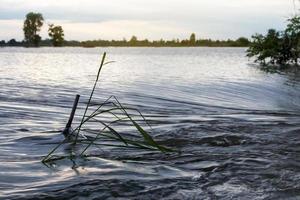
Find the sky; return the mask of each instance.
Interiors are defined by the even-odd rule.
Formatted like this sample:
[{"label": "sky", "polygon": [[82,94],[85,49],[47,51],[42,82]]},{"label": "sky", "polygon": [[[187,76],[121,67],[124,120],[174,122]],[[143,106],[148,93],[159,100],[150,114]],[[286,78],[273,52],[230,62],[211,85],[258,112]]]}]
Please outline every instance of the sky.
[{"label": "sky", "polygon": [[177,38],[181,39],[188,38],[192,32],[196,33],[197,38],[228,39],[228,38],[235,39],[241,36],[249,37],[255,33],[263,33],[270,28],[283,29],[287,19],[295,13],[295,6],[292,0],[58,0],[0,0],[0,39],[8,40],[12,38],[19,40],[23,40],[23,33],[22,28],[25,15],[29,12],[38,12],[42,13],[45,19],[45,23],[41,32],[42,38],[47,38],[47,24],[52,23],[62,26],[65,32],[65,39],[70,40],[119,39],[130,39],[133,34],[140,39],[147,38],[151,40],[163,39],[173,39]]}]

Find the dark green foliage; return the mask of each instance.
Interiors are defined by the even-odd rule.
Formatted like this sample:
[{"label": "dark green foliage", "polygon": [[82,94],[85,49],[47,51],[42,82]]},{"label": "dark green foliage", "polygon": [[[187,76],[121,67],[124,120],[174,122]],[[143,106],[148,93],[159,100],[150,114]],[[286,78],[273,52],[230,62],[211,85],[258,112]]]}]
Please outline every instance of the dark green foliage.
[{"label": "dark green foliage", "polygon": [[300,54],[300,16],[296,16],[288,20],[287,28],[283,31],[277,31],[273,29],[268,30],[267,35],[257,34],[252,37],[253,41],[247,51],[247,56],[256,58],[255,62],[259,62],[260,64],[267,65],[286,65],[291,64],[298,65],[298,61]]},{"label": "dark green foliage", "polygon": [[[123,39],[124,40],[90,40],[82,42],[73,40],[69,41],[65,40],[63,41],[62,46],[85,47],[106,47],[110,46],[115,47],[194,47],[192,46],[199,47],[245,47],[249,46],[250,42],[244,42],[239,41],[239,39],[235,40],[219,40],[203,39],[195,40],[195,44],[191,44],[189,40],[181,40],[177,39],[169,40],[163,40],[163,39],[151,41],[147,40],[148,39],[142,40],[136,40],[135,42],[131,42]],[[44,39],[39,42],[39,46],[53,46],[52,40],[48,39]],[[17,41],[18,46],[25,46],[29,44],[21,41]],[[6,43],[2,42],[4,43],[0,43],[0,46],[11,46]]]},{"label": "dark green foliage", "polygon": [[0,43],[0,47],[2,47],[6,46],[6,42],[3,40],[1,40]]},{"label": "dark green foliage", "polygon": [[295,62],[293,63],[298,63],[298,61],[300,54],[300,16],[296,16],[288,20],[289,23],[285,31],[285,37],[289,38],[288,39],[287,41],[290,49],[290,53],[291,59]]},{"label": "dark green foliage", "polygon": [[16,41],[15,39],[12,39],[7,42],[7,46],[16,47],[25,45],[24,44],[23,40],[22,42],[20,42]]},{"label": "dark green foliage", "polygon": [[155,40],[151,41],[147,39],[142,40],[138,40],[136,36],[132,36],[132,37],[128,42],[126,39],[120,40],[90,40],[81,42],[80,46],[87,47],[104,47],[108,46],[123,47],[128,47],[132,46],[141,47],[191,47],[195,46],[200,47],[244,47],[249,46],[250,42],[247,38],[242,37],[236,40],[220,40],[202,39],[196,40],[196,35],[192,34],[189,39],[179,40],[180,39],[166,40],[161,39],[159,40]]},{"label": "dark green foliage", "polygon": [[0,47],[7,47],[5,46],[12,47],[21,47],[25,45],[24,41],[17,41],[14,39],[12,39],[6,42],[4,41],[6,40],[1,40],[0,43]]},{"label": "dark green foliage", "polygon": [[136,45],[138,40],[136,36],[132,36],[132,37],[129,42],[131,45]]},{"label": "dark green foliage", "polygon": [[64,32],[61,26],[54,26],[54,24],[51,24],[49,25],[48,34],[51,39],[53,46],[58,47],[58,46],[62,46],[64,41]]},{"label": "dark green foliage", "polygon": [[250,41],[247,39],[249,38],[242,37],[238,38],[235,42],[235,45],[238,46],[242,47],[246,47],[250,45]]},{"label": "dark green foliage", "polygon": [[[130,40],[126,40],[125,38],[121,40],[87,40],[82,42],[73,40],[69,41],[64,40],[63,30],[59,28],[55,37],[58,39],[53,40],[52,33],[50,34],[51,40],[49,39],[41,40],[39,43],[40,46],[62,46],[85,47],[106,47],[110,46],[115,47],[246,47],[250,45],[250,41],[245,37],[241,37],[236,40],[230,40],[232,39],[224,40],[199,39],[196,39],[195,33],[191,34],[190,38],[181,40],[178,39],[166,40],[163,39],[150,41],[151,40],[145,39],[139,40],[136,36],[132,36]],[[24,46],[30,44],[28,42],[20,45],[22,42],[17,41],[19,44],[18,46]],[[11,46],[6,43],[1,43],[0,46]]]},{"label": "dark green foliage", "polygon": [[189,41],[191,45],[195,45],[196,43],[196,37],[195,33],[192,33],[190,37],[190,40]]},{"label": "dark green foliage", "polygon": [[35,46],[35,47],[39,46],[39,42],[41,41],[41,37],[38,34],[43,24],[44,19],[42,15],[43,14],[30,12],[26,16],[23,27],[25,42],[26,42],[28,46]]}]

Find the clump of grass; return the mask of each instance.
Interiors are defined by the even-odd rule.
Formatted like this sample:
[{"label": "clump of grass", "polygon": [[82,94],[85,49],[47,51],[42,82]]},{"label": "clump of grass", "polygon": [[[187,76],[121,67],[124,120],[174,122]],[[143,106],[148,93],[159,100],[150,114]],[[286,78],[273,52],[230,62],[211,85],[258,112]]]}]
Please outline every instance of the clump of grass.
[{"label": "clump of grass", "polygon": [[[65,139],[54,147],[43,159],[42,162],[46,163],[47,162],[68,158],[73,158],[77,156],[88,157],[88,150],[92,147],[101,147],[105,146],[116,147],[141,149],[152,150],[156,150],[162,152],[172,152],[173,150],[158,144],[151,136],[141,124],[145,125],[152,130],[151,126],[148,123],[145,118],[139,110],[131,107],[125,106],[121,103],[116,96],[111,96],[101,103],[92,103],[92,99],[103,67],[112,62],[105,62],[106,54],[104,52],[101,62],[95,81],[80,123],[75,129],[64,134],[65,135]],[[73,151],[68,155],[56,155],[55,153],[59,147],[64,144],[70,144],[73,146],[80,146],[81,151],[75,155]],[[124,131],[120,131],[117,126],[120,126],[124,128],[134,128],[137,134],[128,133],[124,133]]]}]

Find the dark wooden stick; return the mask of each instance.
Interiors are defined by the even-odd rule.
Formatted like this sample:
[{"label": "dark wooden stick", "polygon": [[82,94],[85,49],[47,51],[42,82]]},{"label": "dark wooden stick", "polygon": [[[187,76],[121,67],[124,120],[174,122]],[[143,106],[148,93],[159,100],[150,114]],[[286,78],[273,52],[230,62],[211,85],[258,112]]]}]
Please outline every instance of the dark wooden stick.
[{"label": "dark wooden stick", "polygon": [[65,129],[69,129],[71,127],[72,123],[77,107],[80,96],[80,95],[77,94],[73,104],[73,107],[71,112],[70,115],[68,122],[66,125]]}]

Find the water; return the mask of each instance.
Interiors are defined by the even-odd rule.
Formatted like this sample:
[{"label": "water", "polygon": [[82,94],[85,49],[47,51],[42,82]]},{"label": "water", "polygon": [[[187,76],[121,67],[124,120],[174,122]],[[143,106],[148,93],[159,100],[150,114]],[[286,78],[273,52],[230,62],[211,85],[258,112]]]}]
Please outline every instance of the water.
[{"label": "water", "polygon": [[[278,199],[283,198],[300,199],[300,73],[267,73],[250,64],[246,57],[244,48],[43,48],[35,49],[13,48],[0,48],[0,196],[4,199],[57,199],[61,198],[70,199],[216,199]],[[74,98],[77,93],[82,95],[75,123],[78,123],[98,68],[103,51],[108,52],[108,60],[118,61],[106,66],[102,72],[100,84],[95,95],[97,101],[102,101],[112,94],[116,95],[122,102],[140,109],[152,125],[154,138],[165,145],[181,150],[181,154],[174,153],[165,155],[157,152],[116,148],[103,148],[97,152],[100,156],[87,159],[65,160],[58,161],[49,167],[43,165],[40,161],[56,143],[64,139],[60,132],[66,124]]]}]

